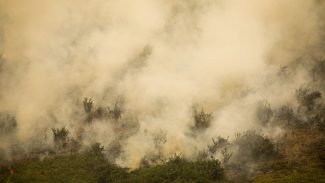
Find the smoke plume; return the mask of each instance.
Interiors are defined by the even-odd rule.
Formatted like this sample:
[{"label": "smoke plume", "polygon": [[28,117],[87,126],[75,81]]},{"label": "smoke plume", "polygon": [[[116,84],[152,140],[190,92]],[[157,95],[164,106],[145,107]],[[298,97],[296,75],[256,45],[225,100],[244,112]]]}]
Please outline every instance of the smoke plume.
[{"label": "smoke plume", "polygon": [[[30,152],[38,148],[53,148],[52,128],[67,128],[71,138],[79,142],[83,148],[98,142],[104,146],[108,157],[120,165],[134,168],[139,166],[144,158],[167,157],[179,152],[189,159],[197,157],[199,150],[206,147],[211,138],[219,135],[230,137],[236,133],[252,129],[260,130],[271,136],[280,135],[281,128],[266,128],[257,124],[256,109],[264,100],[272,101],[273,107],[288,104],[295,105],[292,92],[312,80],[309,71],[312,67],[314,58],[322,58],[324,2],[313,0],[283,0],[279,1],[263,0],[131,0],[25,0],[0,0],[0,89],[0,110],[10,116],[5,117],[16,121],[16,129],[11,133],[1,135],[0,150],[5,151],[6,157],[11,158],[13,146],[18,146],[24,152]],[[87,122],[87,114],[84,110],[84,98],[89,99],[93,108],[107,111],[108,118],[94,118],[91,122]],[[196,112],[203,118],[209,118],[209,123],[200,126],[192,115]],[[285,73],[287,77],[281,77],[281,67]]]}]

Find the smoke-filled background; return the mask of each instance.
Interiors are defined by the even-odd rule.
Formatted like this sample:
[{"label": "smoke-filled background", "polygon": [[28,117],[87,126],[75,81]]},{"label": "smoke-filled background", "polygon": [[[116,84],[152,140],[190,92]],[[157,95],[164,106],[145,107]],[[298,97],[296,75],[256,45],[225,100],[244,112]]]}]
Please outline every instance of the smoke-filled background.
[{"label": "smoke-filled background", "polygon": [[[11,159],[14,147],[19,147],[20,151],[28,153],[40,148],[54,148],[52,128],[65,128],[69,130],[69,136],[80,144],[81,149],[98,142],[104,146],[107,157],[119,165],[134,168],[138,167],[145,157],[156,156],[168,157],[177,152],[192,160],[197,156],[201,149],[205,148],[212,138],[219,135],[231,138],[236,133],[254,129],[273,137],[281,135],[283,130],[279,127],[263,126],[257,123],[256,111],[259,105],[267,100],[274,106],[289,105],[297,105],[293,99],[295,90],[306,85],[315,79],[311,73],[315,60],[323,58],[324,2],[315,0],[181,0],[55,0],[0,0],[0,111],[15,117],[17,129],[13,133],[0,135],[0,148],[6,158]],[[210,123],[202,126],[195,123],[195,113],[211,118]],[[319,88],[324,87],[323,82],[314,82],[314,87]],[[87,105],[91,107],[87,112]]]}]

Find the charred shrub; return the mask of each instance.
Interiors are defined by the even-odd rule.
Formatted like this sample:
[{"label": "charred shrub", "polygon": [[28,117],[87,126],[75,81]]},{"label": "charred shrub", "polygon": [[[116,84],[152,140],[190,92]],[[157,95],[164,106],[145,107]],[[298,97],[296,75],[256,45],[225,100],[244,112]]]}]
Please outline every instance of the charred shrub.
[{"label": "charred shrub", "polygon": [[92,98],[84,98],[83,103],[84,110],[86,114],[86,118],[85,121],[87,122],[91,122],[93,117],[92,111],[93,109],[93,102]]},{"label": "charred shrub", "polygon": [[115,140],[109,144],[107,148],[106,146],[106,151],[108,155],[108,160],[112,162],[113,162],[119,157],[121,153],[123,153],[121,142],[119,140]]},{"label": "charred shrub", "polygon": [[295,118],[295,114],[293,110],[290,106],[285,106],[285,105],[281,107],[276,111],[276,118],[277,120],[275,121],[276,125],[285,126],[290,126],[294,125]]},{"label": "charred shrub", "polygon": [[318,130],[319,129],[321,131],[325,131],[325,106],[324,104],[318,108],[317,109],[314,113],[311,118],[311,123],[315,124]]},{"label": "charred shrub", "polygon": [[101,158],[103,157],[104,147],[103,145],[102,147],[100,143],[96,143],[92,145],[88,151],[88,154],[93,157]]},{"label": "charred shrub", "polygon": [[238,147],[237,157],[242,161],[250,161],[252,160],[257,161],[268,160],[272,158],[273,158],[276,153],[273,142],[262,134],[258,133],[254,130],[250,130],[242,134],[237,134],[234,143],[234,145]]},{"label": "charred shrub", "polygon": [[301,88],[296,91],[296,97],[298,102],[302,107],[306,107],[308,111],[312,110],[315,104],[316,100],[321,98],[322,96],[322,94],[318,91],[313,91],[309,89],[305,88],[306,89]]},{"label": "charred shrub", "polygon": [[271,104],[266,101],[264,103],[260,103],[257,107],[256,114],[256,116],[259,122],[264,126],[268,124],[271,120],[273,116],[273,111],[270,105]]},{"label": "charred shrub", "polygon": [[109,117],[115,120],[117,120],[121,118],[122,114],[122,104],[119,104],[117,101],[112,109],[110,107],[106,108],[108,109]]},{"label": "charred shrub", "polygon": [[218,136],[220,137],[214,138],[212,138],[212,142],[209,146],[208,144],[208,151],[212,154],[216,153],[219,150],[230,144],[228,140],[229,139],[226,139],[222,137]]},{"label": "charred shrub", "polygon": [[96,119],[100,120],[104,120],[113,119],[116,121],[120,119],[122,115],[123,111],[122,110],[122,103],[120,102],[116,102],[112,108],[111,107],[107,107],[105,108],[100,106],[96,108],[94,108],[94,102],[92,98],[85,98],[83,101],[84,110],[86,114],[86,118],[85,121],[89,123]]},{"label": "charred shrub", "polygon": [[193,131],[202,131],[206,129],[210,126],[212,119],[212,115],[208,113],[205,113],[203,109],[202,109],[199,111],[196,109],[193,110],[193,114],[194,126],[192,128]]},{"label": "charred shrub", "polygon": [[93,99],[91,98],[84,98],[83,102],[84,110],[87,114],[91,114],[89,113],[92,112],[93,106]]},{"label": "charred shrub", "polygon": [[60,128],[62,129],[56,128],[52,128],[53,138],[53,140],[57,148],[60,149],[65,148],[67,146],[69,138],[68,140],[68,137],[69,131],[65,128]]},{"label": "charred shrub", "polygon": [[12,134],[15,130],[17,126],[17,122],[15,116],[12,115],[12,114],[5,112],[0,112],[0,135],[3,135]]},{"label": "charred shrub", "polygon": [[313,68],[312,69],[312,73],[311,71],[314,81],[323,81],[324,83],[325,79],[325,59],[318,59],[318,61],[317,59]]},{"label": "charred shrub", "polygon": [[99,107],[93,112],[92,117],[92,118],[101,119],[107,117],[108,114],[106,109],[100,106],[101,107]]},{"label": "charred shrub", "polygon": [[154,151],[148,154],[141,160],[140,167],[147,167],[149,166],[158,164],[164,161],[162,150],[162,149],[164,145],[167,141],[167,134],[163,131],[161,130],[152,134],[152,138],[154,145]]},{"label": "charred shrub", "polygon": [[318,129],[322,131],[324,130],[325,115],[325,104],[322,102],[321,97],[322,99],[322,94],[320,91],[308,89],[301,89],[301,88],[296,92],[297,100],[299,104],[296,121],[297,125],[296,126],[300,128],[306,128],[306,127],[314,129]]},{"label": "charred shrub", "polygon": [[210,157],[213,157],[215,154],[220,153],[220,160],[223,164],[227,164],[230,159],[232,155],[232,151],[231,153],[229,149],[231,145],[231,144],[228,139],[219,136],[219,137],[216,138],[212,138],[212,143],[208,145],[208,155],[209,153]]},{"label": "charred shrub", "polygon": [[258,171],[262,168],[264,163],[275,158],[276,152],[273,144],[271,140],[266,137],[262,134],[258,133],[254,130],[244,132],[243,134],[237,134],[234,141],[231,143],[232,147],[233,153],[229,161],[225,165],[226,169],[228,173],[227,174],[232,181],[239,182],[245,182],[251,180]]}]

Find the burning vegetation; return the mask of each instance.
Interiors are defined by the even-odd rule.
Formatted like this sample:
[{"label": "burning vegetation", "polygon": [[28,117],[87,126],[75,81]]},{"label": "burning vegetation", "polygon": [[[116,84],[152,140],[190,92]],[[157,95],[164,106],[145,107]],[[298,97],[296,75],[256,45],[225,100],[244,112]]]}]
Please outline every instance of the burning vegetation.
[{"label": "burning vegetation", "polygon": [[325,182],[325,62],[324,47],[325,3],[314,0],[280,1],[276,3],[271,1],[207,0],[172,1],[131,0],[111,1],[95,0],[91,2],[84,0],[32,0],[28,1],[10,0],[0,0],[0,124],[0,182],[70,182],[125,183],[205,183],[228,182]]}]

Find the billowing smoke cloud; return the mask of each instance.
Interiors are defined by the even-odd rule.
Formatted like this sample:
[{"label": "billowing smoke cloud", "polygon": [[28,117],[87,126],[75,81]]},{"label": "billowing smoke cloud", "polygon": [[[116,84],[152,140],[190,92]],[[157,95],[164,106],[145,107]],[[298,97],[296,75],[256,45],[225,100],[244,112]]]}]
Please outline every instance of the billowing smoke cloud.
[{"label": "billowing smoke cloud", "polygon": [[[8,142],[1,141],[1,147],[7,147],[18,142],[26,152],[38,147],[53,147],[52,128],[66,127],[73,138],[79,139],[83,147],[98,142],[108,148],[117,144],[120,152],[114,160],[122,166],[137,167],[145,156],[152,155],[169,156],[175,153],[180,153],[189,158],[196,157],[199,148],[203,148],[212,137],[219,135],[229,136],[248,129],[257,128],[255,115],[258,102],[267,99],[274,105],[292,103],[292,91],[310,80],[309,76],[300,60],[311,60],[311,54],[321,57],[322,17],[324,3],[311,0],[284,0],[280,1],[262,0],[243,1],[239,0],[107,0],[59,0],[55,1],[45,0],[0,0],[0,51],[2,55],[0,69],[0,110],[14,114],[17,121],[17,130]],[[95,120],[85,125],[86,115],[83,110],[83,97],[93,97],[95,107],[121,105],[122,115],[118,122],[112,120]],[[196,107],[212,114],[208,129],[198,133],[193,132],[193,109]],[[290,79],[284,80],[278,75],[279,67],[294,65],[290,71]],[[273,135],[275,130],[265,130]]]}]

